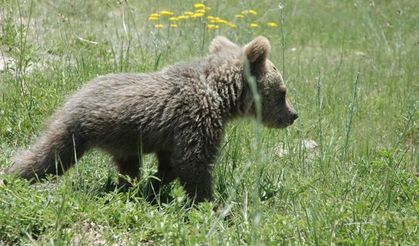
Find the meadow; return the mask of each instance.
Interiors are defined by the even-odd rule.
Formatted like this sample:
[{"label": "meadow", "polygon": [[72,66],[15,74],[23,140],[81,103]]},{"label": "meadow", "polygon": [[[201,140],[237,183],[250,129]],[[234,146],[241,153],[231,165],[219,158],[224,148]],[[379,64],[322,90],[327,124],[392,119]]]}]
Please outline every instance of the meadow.
[{"label": "meadow", "polygon": [[67,96],[98,75],[121,72],[152,72],[174,63],[206,55],[210,41],[217,35],[223,35],[242,46],[258,35],[265,35],[272,43],[270,58],[282,73],[288,88],[290,98],[300,117],[293,126],[282,130],[267,129],[254,120],[238,120],[228,125],[214,172],[214,201],[191,208],[180,185],[176,183],[164,190],[172,199],[152,205],[143,198],[143,187],[156,168],[154,155],[143,159],[142,179],[129,192],[119,192],[113,187],[118,176],[108,156],[98,151],[92,151],[81,159],[73,169],[60,178],[50,177],[48,181],[34,184],[1,174],[5,184],[0,185],[0,245],[18,244],[45,245],[188,245],[416,245],[419,240],[419,191],[417,106],[419,91],[419,2],[414,0],[396,1],[312,1],[308,0],[284,1],[263,0],[257,1],[222,0],[206,1],[201,4],[190,0],[182,1],[66,0],[0,0],[0,170],[10,165],[14,154],[28,146],[41,132],[46,119]]}]

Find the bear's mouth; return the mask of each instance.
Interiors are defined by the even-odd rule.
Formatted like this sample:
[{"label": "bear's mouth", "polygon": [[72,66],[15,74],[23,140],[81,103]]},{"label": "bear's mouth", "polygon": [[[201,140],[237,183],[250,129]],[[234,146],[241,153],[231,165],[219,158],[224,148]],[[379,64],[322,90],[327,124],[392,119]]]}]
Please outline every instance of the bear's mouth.
[{"label": "bear's mouth", "polygon": [[294,124],[295,120],[296,119],[288,119],[285,121],[279,120],[279,127],[281,128],[285,128],[290,126]]},{"label": "bear's mouth", "polygon": [[290,117],[292,116],[286,117],[274,117],[273,113],[272,115],[271,113],[270,117],[264,117],[262,120],[264,126],[271,128],[285,128],[290,126],[294,124],[294,123],[298,117]]},{"label": "bear's mouth", "polygon": [[287,122],[289,127],[291,125],[294,124],[295,120],[296,119],[291,119]]},{"label": "bear's mouth", "polygon": [[267,122],[263,122],[266,127],[271,128],[285,128],[293,124],[295,122],[292,120],[284,121],[280,119],[276,121]]}]

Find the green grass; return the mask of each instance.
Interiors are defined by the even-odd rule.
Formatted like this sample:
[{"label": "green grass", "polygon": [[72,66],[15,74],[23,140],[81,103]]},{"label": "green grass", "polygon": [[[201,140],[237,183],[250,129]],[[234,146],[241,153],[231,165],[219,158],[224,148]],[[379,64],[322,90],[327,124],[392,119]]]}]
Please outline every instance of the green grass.
[{"label": "green grass", "polygon": [[[176,4],[166,1],[49,1],[0,1],[0,60],[13,59],[0,74],[0,168],[8,166],[14,153],[28,145],[40,132],[44,121],[64,99],[90,79],[101,74],[126,71],[149,72],[177,62],[206,54],[209,42],[217,33],[243,45],[257,35],[266,35],[273,46],[270,58],[283,73],[292,101],[300,116],[295,125],[285,130],[269,130],[249,120],[233,122],[228,127],[214,173],[215,202],[201,204],[198,209],[187,209],[183,190],[176,182],[169,191],[175,200],[153,206],[137,194],[155,168],[155,157],[147,156],[144,161],[143,177],[138,186],[126,193],[114,192],[110,185],[118,177],[107,155],[92,151],[82,159],[75,168],[59,179],[32,185],[24,181],[2,176],[8,183],[0,187],[0,244],[139,244],[263,244],[272,245],[294,244],[337,245],[414,245],[419,241],[418,196],[419,191],[417,141],[418,136],[417,109],[418,96],[419,18],[417,1],[283,1],[281,9],[276,1],[207,1],[211,15],[235,21],[234,15],[246,9],[255,9],[259,14],[241,22],[237,29],[222,27],[217,30],[206,30],[203,20],[187,21],[175,29],[164,28],[158,31],[147,19],[150,13],[165,9],[177,12],[193,9],[193,1],[180,1]],[[306,148],[301,144],[305,140],[315,140],[319,146],[314,149]],[[279,24],[276,29],[263,26],[268,20]],[[256,21],[261,27],[253,29],[245,26]]]}]

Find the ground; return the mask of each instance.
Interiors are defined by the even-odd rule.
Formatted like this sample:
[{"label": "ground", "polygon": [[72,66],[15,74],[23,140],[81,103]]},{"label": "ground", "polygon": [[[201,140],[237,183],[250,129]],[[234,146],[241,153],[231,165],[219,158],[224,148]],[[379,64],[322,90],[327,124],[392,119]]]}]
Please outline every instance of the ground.
[{"label": "ground", "polygon": [[217,35],[223,35],[238,43],[246,43],[259,34],[266,36],[272,43],[271,59],[283,74],[292,101],[299,114],[296,124],[285,130],[270,130],[251,120],[233,122],[227,129],[214,173],[215,201],[190,210],[181,186],[175,184],[167,191],[173,199],[157,205],[150,204],[142,196],[142,187],[155,169],[156,160],[151,155],[144,158],[143,177],[137,186],[125,193],[115,191],[112,186],[117,177],[108,156],[95,151],[84,157],[73,170],[61,178],[33,185],[20,180],[2,176],[8,184],[0,186],[0,244],[100,244],[104,245],[149,244],[266,244],[271,245],[294,244],[388,244],[414,245],[418,240],[419,191],[417,142],[418,132],[417,120],[419,43],[417,1],[307,1],[224,1],[204,2],[209,9],[186,0],[174,5],[171,1],[10,1],[0,0],[0,120],[0,169],[8,166],[14,153],[27,146],[40,131],[45,120],[69,94],[97,75],[113,72],[151,72],[174,63],[206,54],[209,42]]}]

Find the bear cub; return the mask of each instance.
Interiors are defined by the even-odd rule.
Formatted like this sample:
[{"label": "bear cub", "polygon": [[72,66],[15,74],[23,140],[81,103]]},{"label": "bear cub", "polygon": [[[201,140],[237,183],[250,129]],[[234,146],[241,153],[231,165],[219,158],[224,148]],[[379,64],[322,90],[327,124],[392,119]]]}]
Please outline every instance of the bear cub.
[{"label": "bear cub", "polygon": [[105,75],[94,79],[73,95],[53,114],[44,131],[29,149],[17,155],[6,172],[22,178],[34,181],[44,178],[48,174],[59,175],[68,169],[91,148],[99,148],[111,155],[121,175],[120,183],[129,182],[122,176],[127,176],[134,181],[139,175],[141,154],[155,153],[158,161],[157,179],[150,182],[154,191],[158,192],[161,186],[178,178],[189,197],[197,202],[212,200],[211,168],[214,163],[226,123],[235,118],[256,115],[254,96],[251,89],[250,81],[255,81],[258,93],[261,99],[261,116],[263,124],[269,127],[283,128],[292,124],[299,117],[287,98],[287,91],[280,73],[268,57],[271,47],[269,41],[260,35],[242,48],[221,35],[210,43],[209,53],[206,57],[168,67],[158,72],[148,73],[126,73]]}]

